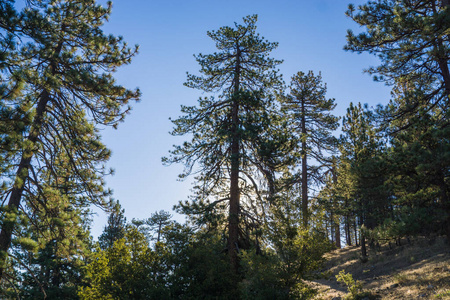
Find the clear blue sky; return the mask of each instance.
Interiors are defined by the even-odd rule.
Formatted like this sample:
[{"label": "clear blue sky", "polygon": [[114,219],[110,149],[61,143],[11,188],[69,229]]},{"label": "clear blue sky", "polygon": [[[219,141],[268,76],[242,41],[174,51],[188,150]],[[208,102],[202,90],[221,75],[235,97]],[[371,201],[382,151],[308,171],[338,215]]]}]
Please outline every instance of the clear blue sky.
[{"label": "clear blue sky", "polygon": [[[161,157],[167,155],[173,144],[180,144],[184,139],[172,137],[169,133],[173,127],[168,117],[177,118],[180,114],[180,105],[194,105],[202,92],[183,87],[187,71],[195,73],[199,68],[192,54],[215,52],[213,43],[205,33],[223,26],[233,26],[234,22],[241,23],[243,16],[258,13],[257,31],[269,41],[280,43],[272,56],[285,61],[279,68],[287,83],[295,72],[312,70],[316,73],[321,71],[323,79],[328,87],[328,97],[336,99],[337,107],[335,115],[343,116],[350,102],[363,102],[373,106],[389,101],[389,88],[380,83],[373,82],[369,74],[363,74],[363,69],[379,64],[376,58],[365,54],[361,55],[343,51],[347,28],[357,32],[362,31],[344,14],[350,1],[344,0],[239,0],[218,1],[212,0],[115,0],[113,4],[113,10],[110,20],[104,27],[105,32],[123,36],[130,45],[140,44],[140,52],[131,64],[120,69],[116,76],[118,82],[129,88],[139,87],[142,92],[142,101],[134,105],[132,112],[117,130],[107,129],[102,131],[103,141],[114,153],[108,165],[116,170],[116,175],[107,178],[108,186],[114,190],[114,197],[122,203],[127,218],[147,218],[154,212],[162,209],[170,211],[178,201],[187,199],[191,185],[189,181],[179,182],[176,175],[183,169],[181,165],[168,167],[161,165]],[[93,237],[99,236],[106,221],[105,215],[100,213],[94,218]],[[356,6],[366,1],[352,1]],[[182,221],[183,217],[177,216],[178,221]]]}]

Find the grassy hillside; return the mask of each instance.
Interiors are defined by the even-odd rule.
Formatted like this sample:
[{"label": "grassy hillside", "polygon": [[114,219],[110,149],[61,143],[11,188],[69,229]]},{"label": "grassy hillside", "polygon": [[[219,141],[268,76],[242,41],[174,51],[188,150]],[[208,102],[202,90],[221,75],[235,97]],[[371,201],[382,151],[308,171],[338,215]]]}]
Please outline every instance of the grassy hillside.
[{"label": "grassy hillside", "polygon": [[[359,256],[359,247],[347,247],[327,254],[327,261],[323,270],[317,274],[320,279],[311,280],[310,285],[318,289],[320,294],[315,299],[343,299],[347,298],[354,299],[450,299],[450,248],[442,238],[431,239],[417,238],[409,241],[403,239],[400,246],[386,244],[381,246],[377,251],[371,250],[368,263],[361,263]],[[336,277],[342,270],[347,274],[351,274],[353,279],[363,288],[358,297],[351,298],[346,284],[337,281]]]}]

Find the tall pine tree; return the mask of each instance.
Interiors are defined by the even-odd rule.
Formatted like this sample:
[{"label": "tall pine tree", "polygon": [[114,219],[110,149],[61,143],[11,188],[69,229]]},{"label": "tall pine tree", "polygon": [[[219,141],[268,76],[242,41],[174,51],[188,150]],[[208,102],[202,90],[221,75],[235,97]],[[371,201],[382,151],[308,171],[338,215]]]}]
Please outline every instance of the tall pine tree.
[{"label": "tall pine tree", "polygon": [[[24,214],[24,208],[32,210],[45,208],[45,205],[37,209],[29,200],[36,191],[43,201],[52,201],[51,193],[47,194],[44,189],[41,174],[52,172],[55,167],[55,152],[63,152],[67,161],[67,170],[73,190],[78,196],[76,201],[106,206],[104,199],[110,192],[104,189],[102,176],[108,173],[103,164],[111,154],[100,141],[96,124],[116,126],[118,122],[122,120],[129,109],[128,102],[139,98],[139,91],[131,91],[115,84],[112,74],[121,65],[129,63],[137,51],[127,47],[121,37],[107,36],[102,32],[101,27],[111,13],[111,2],[106,8],[99,5],[93,0],[71,1],[46,1],[32,2],[17,16],[15,26],[21,29],[13,39],[22,38],[28,42],[20,44],[20,51],[8,56],[5,62],[13,72],[24,84],[24,91],[21,96],[10,100],[7,105],[14,108],[18,107],[31,117],[23,130],[22,139],[16,141],[11,162],[14,166],[11,172],[2,175],[8,186],[2,196],[7,202],[2,208],[2,219],[0,237],[0,276],[3,273],[8,251],[15,233],[20,215]],[[65,192],[57,187],[59,193]],[[62,179],[55,178],[56,182]]]},{"label": "tall pine tree", "polygon": [[[240,217],[243,213],[241,197],[251,198],[246,183],[250,181],[250,188],[254,190],[252,172],[247,172],[254,162],[256,149],[251,141],[257,139],[270,124],[267,116],[272,106],[272,99],[268,93],[281,85],[281,80],[275,68],[281,62],[268,56],[271,51],[277,47],[277,43],[268,42],[256,33],[257,15],[244,17],[244,25],[235,24],[235,28],[225,26],[216,31],[208,32],[208,36],[215,42],[218,52],[206,55],[199,54],[196,58],[201,67],[199,76],[188,74],[186,86],[208,92],[217,94],[217,98],[211,97],[201,98],[197,107],[182,107],[182,111],[185,115],[174,121],[176,126],[173,135],[181,135],[192,134],[192,140],[176,147],[167,162],[184,162],[187,171],[181,177],[192,173],[194,167],[198,167],[197,188],[194,200],[195,205],[200,205],[200,211],[205,212],[217,207],[224,202],[228,204],[228,252],[233,270],[237,272],[238,258]],[[250,198],[246,203],[253,202]]]},{"label": "tall pine tree", "polygon": [[[298,142],[298,148],[297,152],[300,153],[301,167],[301,173],[300,177],[301,185],[302,218],[304,227],[307,228],[309,216],[308,207],[308,199],[309,195],[308,187],[313,182],[321,182],[321,173],[326,165],[331,166],[331,160],[327,158],[326,154],[335,150],[336,144],[336,140],[331,133],[338,127],[338,118],[332,115],[331,112],[336,105],[333,99],[326,99],[326,87],[323,83],[320,73],[316,76],[311,70],[307,74],[300,72],[293,76],[290,87],[290,95],[281,98],[282,102],[282,107],[290,123],[289,128]],[[315,166],[311,165],[311,160],[316,161],[318,165]]]}]

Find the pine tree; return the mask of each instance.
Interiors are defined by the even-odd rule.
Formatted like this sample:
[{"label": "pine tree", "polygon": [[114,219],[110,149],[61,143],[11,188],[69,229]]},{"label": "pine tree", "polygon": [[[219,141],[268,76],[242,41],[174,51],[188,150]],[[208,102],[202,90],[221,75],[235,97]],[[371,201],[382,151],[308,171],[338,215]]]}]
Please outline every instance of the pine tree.
[{"label": "pine tree", "polygon": [[347,202],[354,208],[360,228],[360,241],[362,252],[362,259],[367,260],[366,246],[367,230],[373,230],[376,226],[380,225],[387,214],[387,210],[390,194],[385,182],[389,173],[387,169],[385,153],[383,146],[384,142],[374,124],[374,114],[366,107],[364,109],[360,103],[356,106],[351,103],[343,120],[342,134],[340,140],[341,163],[339,169],[338,184],[341,191],[341,197],[346,198]]},{"label": "pine tree", "polygon": [[98,249],[93,253],[93,258],[85,268],[84,281],[85,285],[78,288],[78,293],[79,299],[171,299],[169,292],[169,286],[164,279],[170,272],[164,262],[164,257],[159,257],[158,254],[151,249],[144,235],[138,231],[136,227],[132,226],[127,226],[124,237],[116,241],[111,247],[104,250]]},{"label": "pine tree", "polygon": [[341,248],[341,231],[340,227],[341,223],[341,218],[344,214],[344,207],[342,199],[339,194],[338,189],[338,169],[339,161],[337,157],[333,156],[331,159],[331,167],[324,175],[323,186],[319,193],[318,197],[318,203],[326,212],[328,220],[330,224],[330,237],[334,244],[337,248]]},{"label": "pine tree", "polygon": [[[53,153],[55,166],[50,170],[39,172],[41,184],[36,190],[32,185],[28,185],[32,192],[25,195],[24,200],[28,205],[24,207],[14,234],[14,241],[10,250],[10,257],[11,267],[17,270],[20,275],[13,278],[19,282],[21,297],[30,298],[39,298],[45,295],[50,298],[76,299],[76,290],[81,281],[81,269],[90,251],[91,242],[89,234],[89,227],[90,217],[89,204],[81,200],[78,193],[79,187],[77,182],[72,181],[73,177],[69,171],[67,155],[63,152]],[[10,277],[13,272],[8,270],[6,276]],[[5,281],[1,285],[8,287]],[[39,179],[32,176],[33,180]]]},{"label": "pine tree", "polygon": [[395,208],[392,219],[397,235],[412,235],[423,234],[428,235],[432,233],[443,234],[450,238],[450,216],[449,212],[450,204],[449,198],[450,194],[450,187],[448,183],[450,158],[450,145],[448,136],[450,128],[437,126],[436,115],[422,111],[417,114],[417,118],[408,128],[396,133],[391,139],[392,146],[389,161],[392,166],[391,179],[394,191],[395,201],[394,199]]},{"label": "pine tree", "polygon": [[16,33],[15,39],[23,38],[30,42],[21,44],[18,52],[7,57],[5,62],[13,72],[25,84],[22,96],[10,100],[7,106],[24,110],[31,119],[24,130],[23,139],[13,145],[14,150],[11,162],[16,165],[12,173],[1,174],[9,186],[2,196],[8,199],[8,203],[3,207],[2,224],[0,235],[0,275],[3,273],[8,250],[18,224],[18,217],[25,212],[20,209],[24,207],[31,210],[35,208],[29,200],[35,192],[46,201],[51,202],[52,198],[44,192],[41,172],[52,172],[55,167],[55,153],[63,152],[67,161],[67,171],[73,191],[78,195],[77,200],[82,203],[94,203],[101,206],[106,206],[104,199],[110,192],[103,188],[103,175],[108,174],[103,165],[110,153],[101,142],[95,125],[99,124],[116,126],[129,110],[128,101],[139,98],[139,91],[131,91],[115,84],[112,74],[120,65],[129,63],[137,50],[130,50],[120,37],[106,36],[100,28],[111,13],[111,2],[106,8],[96,4],[94,0],[81,1],[45,1],[33,2],[19,14],[15,26],[22,29]]},{"label": "pine tree", "polygon": [[[194,167],[199,167],[196,192],[194,204],[199,206],[202,213],[219,208],[218,214],[226,208],[219,206],[227,200],[228,206],[228,251],[233,269],[237,272],[240,215],[243,214],[241,197],[253,197],[246,190],[253,189],[251,172],[247,172],[254,161],[254,141],[265,132],[265,128],[270,127],[267,116],[272,106],[272,98],[268,96],[271,90],[281,85],[281,80],[275,67],[282,62],[268,57],[269,53],[277,47],[277,43],[270,43],[256,33],[257,15],[243,18],[244,25],[235,24],[235,28],[223,27],[216,31],[208,32],[208,36],[215,42],[218,52],[206,55],[200,54],[196,58],[201,67],[199,76],[188,74],[188,79],[185,85],[189,87],[212,93],[218,93],[217,99],[213,97],[199,99],[198,107],[182,107],[182,111],[185,115],[174,121],[176,126],[173,135],[193,134],[192,140],[176,147],[171,156],[166,162],[184,162],[187,170],[181,177],[191,174]],[[248,179],[249,187],[244,187]],[[213,202],[207,202],[212,198]]]},{"label": "pine tree", "polygon": [[167,211],[161,210],[161,211],[150,214],[152,215],[147,219],[143,220],[133,219],[132,222],[140,231],[146,235],[149,240],[155,240],[154,236],[156,233],[156,243],[160,242],[164,228],[172,223],[171,219],[172,215]]},{"label": "pine tree", "polygon": [[27,264],[27,269],[23,270],[23,265],[19,264],[18,270],[22,267],[20,279],[20,294],[22,298],[42,298],[44,295],[50,299],[78,299],[77,294],[77,290],[82,282],[82,269],[85,265],[85,260],[89,253],[88,232],[79,227],[76,236],[69,237],[64,234],[54,234],[53,239],[47,242],[44,247],[35,253],[31,251],[14,253],[16,259],[20,259],[21,263]]},{"label": "pine tree", "polygon": [[347,15],[360,25],[366,28],[366,32],[356,35],[350,30],[347,35],[348,42],[344,49],[359,53],[365,52],[376,54],[382,62],[380,66],[367,69],[370,74],[376,74],[375,79],[390,84],[414,84],[427,91],[420,96],[415,94],[419,89],[412,90],[410,94],[403,103],[397,103],[396,108],[387,117],[389,121],[396,118],[408,118],[414,115],[419,109],[431,110],[437,106],[448,110],[450,90],[450,74],[448,64],[450,57],[450,44],[448,28],[450,27],[450,5],[448,1],[442,0],[417,0],[411,1],[403,0],[397,1],[384,0],[380,1],[370,1],[366,4],[359,6],[356,14],[353,4],[348,7]]},{"label": "pine tree", "polygon": [[[262,295],[273,293],[279,293],[272,297],[283,299],[295,299],[304,297],[308,290],[303,281],[309,272],[318,268],[323,261],[323,255],[332,248],[324,232],[324,226],[318,226],[318,222],[311,221],[306,229],[303,223],[302,214],[302,203],[298,197],[297,191],[287,187],[278,192],[270,208],[270,216],[264,227],[268,232],[267,237],[268,241],[261,255],[250,257],[251,260],[246,262],[251,271],[246,276],[246,280],[253,281],[252,273],[262,277],[254,288],[253,294]],[[288,180],[290,175],[286,174],[280,180]],[[270,280],[274,277],[275,284]],[[257,264],[262,262],[262,266]],[[285,296],[280,296],[287,292]]]},{"label": "pine tree", "polygon": [[124,210],[121,206],[118,201],[112,204],[112,208],[110,213],[108,217],[107,224],[104,228],[103,233],[98,237],[100,248],[104,250],[113,246],[114,242],[124,237],[126,226],[126,219],[124,215]]},{"label": "pine tree", "polygon": [[[441,203],[438,207],[448,210],[450,203],[448,180],[448,165],[445,152],[449,147],[445,135],[449,122],[450,73],[448,63],[450,56],[450,2],[446,0],[383,1],[370,1],[365,5],[360,6],[356,15],[354,7],[350,6],[347,14],[360,25],[366,28],[366,32],[356,35],[349,31],[347,50],[377,54],[383,63],[379,66],[368,70],[372,74],[377,74],[376,79],[393,85],[393,98],[385,109],[380,109],[386,127],[392,135],[411,127],[407,135],[418,136],[419,140],[408,138],[399,134],[401,142],[396,145],[396,151],[403,152],[408,158],[414,152],[416,156],[408,162],[412,164],[403,170],[421,169],[417,177],[428,174],[427,178],[435,178],[428,184],[438,190],[425,193],[423,197],[429,199],[430,193],[435,195],[433,200]],[[428,157],[421,151],[416,151],[419,144],[436,157],[440,159],[437,164],[431,163]],[[407,193],[412,199],[418,191],[425,192],[418,184],[413,192],[409,187],[401,193],[403,199]],[[450,214],[444,224],[445,230],[450,238]],[[433,145],[436,136],[442,136],[439,146]],[[404,180],[411,175],[407,173],[400,175]],[[408,140],[412,143],[409,145],[403,144]],[[413,152],[407,154],[407,148]]]},{"label": "pine tree", "polygon": [[[309,194],[308,187],[313,181],[317,182],[321,182],[321,172],[325,166],[330,165],[330,161],[326,156],[326,152],[330,152],[335,151],[336,141],[331,132],[338,127],[338,118],[334,116],[330,113],[336,105],[333,99],[326,99],[326,87],[322,82],[321,74],[315,76],[313,72],[309,70],[308,74],[300,72],[293,76],[290,87],[290,95],[286,97],[281,97],[282,107],[286,115],[286,119],[290,121],[289,128],[298,142],[301,162],[301,187],[302,213],[303,225],[307,228],[309,215],[308,208],[308,200]],[[314,166],[308,163],[308,158],[315,161],[320,165]]]}]

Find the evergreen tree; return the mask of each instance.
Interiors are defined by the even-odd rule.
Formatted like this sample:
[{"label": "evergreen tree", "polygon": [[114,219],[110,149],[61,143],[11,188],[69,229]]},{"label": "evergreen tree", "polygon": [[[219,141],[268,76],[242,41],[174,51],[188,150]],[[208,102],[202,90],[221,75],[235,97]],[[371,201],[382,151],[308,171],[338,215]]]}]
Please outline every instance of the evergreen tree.
[{"label": "evergreen tree", "polygon": [[[26,270],[22,270],[20,278],[20,294],[21,298],[32,299],[42,298],[44,295],[50,299],[78,299],[77,292],[78,287],[82,284],[82,269],[85,265],[85,259],[89,252],[87,234],[82,234],[81,232],[76,235],[77,244],[70,243],[75,240],[61,235],[57,236],[52,240],[46,243],[45,247],[41,249],[35,254],[32,252],[26,252],[22,255],[14,253],[16,258],[28,266]],[[24,268],[21,264],[17,269]]]},{"label": "evergreen tree", "polygon": [[[8,198],[7,204],[2,207],[2,219],[0,237],[0,275],[3,274],[8,251],[13,237],[18,230],[19,217],[27,210],[36,211],[36,207],[31,201],[36,193],[44,203],[49,203],[53,200],[51,189],[45,189],[42,179],[43,174],[52,173],[56,167],[55,153],[64,153],[71,186],[71,191],[77,195],[76,200],[79,204],[90,203],[105,206],[104,197],[110,193],[103,188],[103,176],[109,172],[102,166],[111,153],[102,144],[95,124],[115,125],[122,120],[129,109],[126,105],[128,101],[139,98],[139,91],[130,91],[115,84],[112,74],[120,65],[129,63],[136,50],[129,49],[121,38],[104,35],[100,28],[111,12],[111,3],[105,8],[90,0],[81,1],[47,1],[31,2],[29,6],[18,14],[16,26],[21,29],[12,39],[24,38],[29,42],[21,44],[16,54],[6,57],[6,63],[13,72],[24,84],[24,91],[21,96],[10,100],[6,105],[24,111],[30,120],[24,127],[22,137],[13,144],[11,163],[15,166],[10,173],[2,173],[2,178],[7,184],[7,188],[2,194],[2,198]],[[64,190],[57,186],[52,190],[62,194]],[[56,172],[55,179],[57,184],[61,180]],[[38,209],[45,209],[46,205],[41,205]]]},{"label": "evergreen tree", "polygon": [[366,52],[378,55],[382,62],[380,66],[368,69],[369,74],[377,74],[376,80],[385,81],[390,84],[416,84],[420,87],[425,88],[427,92],[419,97],[416,93],[419,89],[413,90],[403,103],[397,103],[396,109],[388,116],[388,120],[395,118],[408,118],[416,113],[419,109],[432,110],[436,105],[448,110],[450,90],[450,74],[448,64],[450,57],[450,49],[448,29],[450,25],[450,5],[448,1],[434,0],[394,1],[388,0],[370,1],[366,4],[359,6],[356,14],[354,6],[350,5],[346,14],[361,26],[366,27],[366,32],[355,35],[349,30],[347,37],[348,42],[345,49],[359,53]]},{"label": "evergreen tree", "polygon": [[[251,206],[253,194],[249,190],[254,190],[252,174],[249,170],[254,165],[257,149],[254,149],[254,141],[264,134],[266,128],[270,126],[268,115],[272,107],[272,98],[268,96],[271,90],[280,86],[281,81],[274,67],[282,62],[268,57],[269,53],[278,45],[267,41],[256,33],[257,15],[243,18],[244,25],[235,24],[235,28],[223,27],[216,31],[208,32],[208,36],[213,39],[219,51],[213,54],[196,56],[200,68],[201,77],[189,74],[186,86],[208,92],[219,93],[217,99],[213,97],[199,99],[199,107],[182,107],[182,111],[185,115],[174,121],[176,127],[172,134],[177,135],[192,134],[192,140],[176,147],[166,162],[184,162],[186,167],[182,177],[192,173],[194,167],[199,167],[194,203],[197,213],[206,214],[217,208],[219,216],[226,207],[220,205],[227,201],[228,205],[228,251],[233,269],[237,272],[238,264],[239,230],[240,218],[243,212],[241,197],[246,197]],[[189,211],[184,204],[185,212]]]},{"label": "evergreen tree", "polygon": [[149,240],[155,240],[154,236],[156,233],[156,243],[160,242],[164,228],[172,223],[171,219],[172,215],[166,211],[162,210],[151,214],[151,217],[145,220],[139,220],[133,219],[132,222],[137,228],[147,236]]},{"label": "evergreen tree", "polygon": [[[325,166],[330,165],[330,161],[325,155],[325,153],[334,151],[336,144],[335,138],[330,133],[338,127],[338,118],[334,116],[330,113],[335,107],[334,99],[326,99],[326,87],[322,82],[322,78],[320,74],[316,76],[310,70],[307,74],[300,72],[293,76],[290,87],[290,95],[281,99],[282,103],[282,108],[286,114],[286,118],[290,120],[289,129],[298,142],[301,162],[301,187],[302,213],[303,225],[307,228],[309,215],[308,210],[308,186],[313,181],[321,183],[321,171]],[[308,163],[308,159],[316,161],[319,165],[315,167]]]},{"label": "evergreen tree", "polygon": [[[245,274],[247,280],[252,281],[252,276],[262,276],[259,286],[255,286],[253,293],[260,296],[272,293],[279,294],[272,296],[278,299],[309,299],[307,292],[312,292],[305,287],[303,281],[308,273],[318,268],[324,260],[323,255],[332,248],[326,236],[324,228],[311,216],[308,227],[304,226],[302,215],[302,202],[298,200],[297,193],[294,189],[284,189],[278,193],[270,208],[270,217],[265,227],[268,232],[268,239],[267,246],[263,248],[263,255],[246,257],[250,260],[244,262],[250,270]],[[260,272],[268,272],[272,274],[260,274]],[[262,263],[266,266],[258,265]]]},{"label": "evergreen tree", "polygon": [[[15,235],[10,252],[12,267],[18,270],[20,275],[13,280],[18,280],[22,297],[40,297],[45,293],[48,297],[59,298],[76,298],[76,289],[81,281],[81,268],[84,263],[84,259],[89,255],[91,243],[89,236],[89,226],[90,218],[89,203],[84,202],[79,192],[80,188],[75,176],[70,173],[69,160],[66,153],[60,149],[48,150],[55,161],[51,170],[42,170],[37,174],[32,174],[31,178],[37,182],[41,182],[39,186],[26,185],[30,192],[25,195],[24,200],[28,205],[24,207],[15,231]],[[86,171],[87,176],[92,171]],[[24,265],[27,266],[24,272]],[[8,272],[7,276],[13,273]],[[4,287],[5,282],[1,282]]]},{"label": "evergreen tree", "polygon": [[114,203],[113,202],[111,211],[108,217],[107,224],[104,229],[102,234],[98,238],[100,247],[102,250],[112,247],[115,241],[120,239],[124,237],[126,225],[126,219],[124,215],[124,210],[118,201]]},{"label": "evergreen tree", "polygon": [[[448,63],[450,56],[450,41],[448,31],[450,24],[450,2],[446,0],[385,1],[371,1],[359,7],[356,14],[354,7],[350,6],[347,14],[356,22],[367,29],[365,33],[355,35],[349,31],[347,50],[377,54],[383,63],[379,66],[368,70],[372,74],[379,74],[375,78],[393,85],[393,98],[387,107],[379,111],[385,122],[385,126],[393,136],[407,128],[410,132],[405,135],[398,134],[399,139],[395,142],[394,156],[402,152],[409,164],[394,170],[405,189],[401,192],[397,190],[397,197],[406,203],[412,204],[419,193],[423,194],[423,205],[418,205],[421,209],[433,207],[448,211],[450,204],[448,181],[448,166],[445,152],[448,147],[448,140],[445,136],[449,122],[450,73]],[[422,187],[423,182],[407,187],[404,183],[409,180],[415,181],[426,174],[427,179],[434,178],[428,182],[429,189]],[[436,219],[448,218],[442,225],[450,237],[450,216],[441,216]],[[437,136],[442,137],[438,147],[434,142]],[[429,157],[441,158],[440,160],[430,161]],[[426,150],[430,154],[424,154],[420,147]],[[400,169],[410,173],[399,174]],[[399,182],[394,178],[394,186]],[[436,202],[430,206],[430,202]]]},{"label": "evergreen tree", "polygon": [[449,158],[450,148],[448,127],[436,126],[436,116],[422,111],[412,125],[398,133],[391,139],[392,149],[389,158],[392,169],[390,181],[394,190],[394,211],[391,218],[393,222],[391,236],[399,236],[423,234],[428,235],[432,233],[443,234],[450,238],[450,201],[449,168],[450,162]]},{"label": "evergreen tree", "polygon": [[346,198],[346,202],[351,204],[358,219],[358,224],[360,227],[360,241],[362,252],[362,259],[366,260],[367,256],[366,249],[366,242],[367,234],[366,229],[372,230],[377,226],[381,224],[387,213],[387,209],[389,202],[389,189],[384,185],[389,173],[386,166],[383,145],[383,141],[376,130],[374,123],[374,117],[372,112],[367,109],[367,107],[363,108],[360,103],[356,106],[351,103],[343,120],[342,134],[340,140],[340,150],[341,154],[340,175],[338,178],[339,189],[341,190],[341,197]]},{"label": "evergreen tree", "polygon": [[170,299],[169,291],[164,278],[169,272],[165,267],[164,260],[160,258],[160,253],[153,251],[148,244],[145,236],[141,233],[133,226],[128,226],[125,233],[124,237],[118,240],[110,247],[104,250],[98,249],[93,253],[93,258],[87,266],[84,273],[85,286],[79,288],[78,296],[82,299]]},{"label": "evergreen tree", "polygon": [[161,231],[164,238],[152,248],[148,243],[145,235],[134,226],[127,226],[124,238],[117,240],[112,247],[105,249],[96,249],[85,269],[84,280],[84,285],[79,288],[78,293],[80,299],[222,299],[237,299],[239,295],[239,288],[235,284],[233,270],[229,268],[229,262],[226,256],[222,254],[223,246],[223,236],[217,232],[208,232],[201,230],[196,232],[189,226],[172,222]]},{"label": "evergreen tree", "polygon": [[150,229],[156,231],[157,237],[155,241],[160,242],[161,235],[162,231],[166,225],[170,224],[170,218],[172,217],[169,212],[163,211],[159,211],[161,212],[156,212],[153,214],[151,216],[147,221],[148,226],[149,225]]},{"label": "evergreen tree", "polygon": [[340,197],[338,190],[338,168],[339,162],[337,157],[333,156],[331,160],[332,164],[330,169],[324,175],[324,186],[320,191],[318,197],[318,203],[326,212],[328,220],[330,224],[330,237],[334,244],[337,248],[341,248],[341,231],[340,227],[341,223],[341,217],[345,215],[344,212],[345,208],[342,197]]}]

